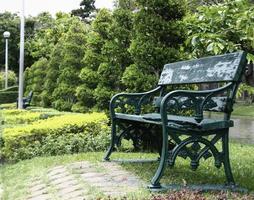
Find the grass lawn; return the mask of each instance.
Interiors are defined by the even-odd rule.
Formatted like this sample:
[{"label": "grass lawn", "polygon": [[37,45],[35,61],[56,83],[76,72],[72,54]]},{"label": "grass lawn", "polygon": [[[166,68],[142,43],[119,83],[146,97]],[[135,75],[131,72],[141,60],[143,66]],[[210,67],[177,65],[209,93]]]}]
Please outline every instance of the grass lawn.
[{"label": "grass lawn", "polygon": [[[6,200],[25,199],[27,195],[29,182],[35,177],[39,176],[43,177],[47,172],[47,170],[55,166],[71,163],[77,161],[86,160],[94,162],[101,162],[101,158],[103,157],[103,153],[99,152],[100,153],[86,153],[74,155],[69,155],[52,157],[36,158],[29,160],[22,161],[16,164],[4,164],[0,169],[2,187],[4,188],[3,199]],[[162,178],[162,183],[195,184],[193,183],[202,184],[206,183],[213,184],[223,184],[225,179],[222,167],[218,171],[213,165],[213,160],[211,159],[201,163],[200,168],[194,172],[189,169],[189,162],[180,158],[177,161],[176,166],[172,169],[167,169],[163,179]],[[254,146],[235,144],[231,144],[231,158],[234,175],[237,183],[242,187],[247,188],[250,192],[254,193],[254,155],[251,153],[254,152]],[[122,166],[127,170],[135,174],[149,184],[149,182],[155,171],[158,163],[123,163]],[[122,158],[156,158],[157,154],[145,153],[114,153],[112,157],[113,159]],[[152,199],[151,194],[145,189],[140,196],[140,194],[134,199]],[[204,196],[208,199],[218,199],[214,197],[218,194],[211,193],[205,193]],[[228,199],[234,199],[231,193],[226,193]],[[245,198],[247,197],[240,194],[236,198]],[[251,199],[254,197],[250,194],[246,199]]]},{"label": "grass lawn", "polygon": [[243,104],[235,104],[234,107],[233,116],[240,116],[253,117],[254,119],[254,104],[245,105]]}]

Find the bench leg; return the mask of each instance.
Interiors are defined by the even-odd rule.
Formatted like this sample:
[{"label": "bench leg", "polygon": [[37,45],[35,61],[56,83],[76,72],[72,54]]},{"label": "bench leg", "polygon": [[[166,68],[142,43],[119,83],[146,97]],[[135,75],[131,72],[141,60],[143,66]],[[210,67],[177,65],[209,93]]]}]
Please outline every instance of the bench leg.
[{"label": "bench leg", "polygon": [[159,189],[161,188],[160,179],[161,179],[166,166],[167,161],[168,157],[168,129],[165,127],[163,127],[163,140],[162,145],[161,156],[159,166],[154,176],[151,181],[151,185],[148,186],[150,190],[151,189]]},{"label": "bench leg", "polygon": [[223,162],[225,174],[226,174],[227,184],[231,186],[235,185],[235,183],[232,172],[230,163],[229,154],[229,142],[228,135],[228,131],[227,129],[227,133],[222,136],[222,148],[224,157]]},{"label": "bench leg", "polygon": [[116,138],[116,124],[115,120],[112,120],[111,131],[111,139],[110,148],[109,146],[108,150],[105,155],[104,158],[105,161],[109,161],[111,159],[109,158],[114,149]]}]

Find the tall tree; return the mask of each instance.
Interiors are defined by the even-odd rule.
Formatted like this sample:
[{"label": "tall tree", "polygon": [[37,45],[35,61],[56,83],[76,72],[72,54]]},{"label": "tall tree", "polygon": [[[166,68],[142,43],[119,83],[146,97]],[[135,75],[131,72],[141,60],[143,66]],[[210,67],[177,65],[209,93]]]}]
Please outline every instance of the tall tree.
[{"label": "tall tree", "polygon": [[115,0],[114,3],[114,7],[117,8],[125,9],[134,10],[137,8],[136,1],[137,0]]},{"label": "tall tree", "polygon": [[58,42],[62,35],[67,32],[69,28],[72,21],[72,19],[69,14],[59,13],[57,13],[56,18],[57,19],[52,18],[52,16],[48,13],[42,13],[37,16],[37,21],[35,25],[35,33],[34,37],[27,40],[26,44],[27,50],[32,57],[36,60],[37,60],[43,57],[49,59],[54,47]]},{"label": "tall tree", "polygon": [[[56,87],[57,83],[56,81],[59,75],[59,65],[63,59],[62,54],[65,35],[69,30],[73,23],[78,20],[76,17],[72,17],[68,14],[62,13],[57,13],[55,20],[47,13],[43,13],[37,17],[37,22],[35,25],[35,29],[36,31],[34,37],[27,41],[26,46],[30,54],[36,62],[42,59],[47,59],[48,64],[46,69],[45,82],[41,86],[43,89],[42,93],[37,95],[41,96],[34,100],[34,104],[42,105],[47,107],[52,105],[53,98],[52,96],[53,92]],[[29,92],[31,90],[29,80],[27,80],[26,92]],[[28,76],[31,73],[27,72]],[[32,71],[28,68],[27,70]]]},{"label": "tall tree", "polygon": [[112,16],[110,12],[106,9],[101,9],[98,13],[95,20],[92,22],[91,31],[87,37],[87,42],[85,55],[82,61],[83,67],[80,74],[81,82],[80,86],[77,89],[77,95],[78,101],[76,105],[75,105],[73,109],[79,111],[86,111],[90,108],[93,108],[96,104],[94,96],[94,92],[99,82],[100,78],[97,73],[99,67],[101,63],[105,62],[108,59],[102,54],[102,50],[105,43],[109,38],[109,28],[112,21]]},{"label": "tall tree", "polygon": [[96,11],[95,2],[95,0],[82,0],[80,4],[80,8],[78,9],[73,10],[71,11],[72,15],[80,17],[83,21],[90,21],[89,18],[91,14],[95,11]]},{"label": "tall tree", "polygon": [[41,97],[41,93],[42,93],[44,88],[42,87],[45,81],[47,65],[48,65],[48,61],[46,58],[42,58],[37,61],[30,67],[26,69],[25,74],[26,92],[27,95],[30,91],[33,91],[34,95],[33,98],[33,102],[41,106],[42,104]]},{"label": "tall tree", "polygon": [[0,38],[1,36],[0,43],[0,65],[1,69],[4,69],[5,63],[5,40],[3,37],[3,33],[8,30],[11,34],[11,35],[9,39],[9,58],[8,56],[9,64],[9,68],[17,73],[18,71],[19,50],[18,43],[19,45],[19,18],[17,14],[14,14],[7,12],[3,13],[0,13]]},{"label": "tall tree", "polygon": [[[5,41],[2,35],[4,31],[8,31],[12,34],[11,35],[9,39],[9,68],[14,71],[17,75],[19,68],[19,53],[20,33],[20,29],[19,31],[20,24],[20,20],[17,14],[13,13],[5,12],[4,13],[0,13],[0,34],[2,39],[0,41],[0,67],[4,66],[5,60],[4,61],[5,55],[4,57],[5,51]],[[36,31],[35,32],[35,27],[37,23],[37,17],[28,17],[27,19],[26,17],[26,22],[25,27],[26,25],[25,41],[27,41],[33,38]],[[27,48],[26,47],[25,56],[25,68],[33,64],[34,60]]]},{"label": "tall tree", "polygon": [[80,82],[79,76],[82,65],[81,64],[81,60],[83,59],[85,52],[86,39],[87,29],[86,25],[76,18],[77,19],[73,21],[69,30],[66,34],[64,40],[61,54],[63,58],[60,62],[59,69],[59,75],[57,81],[57,85],[53,93],[53,105],[56,109],[68,111],[71,111],[72,107],[76,102],[76,89]]},{"label": "tall tree", "polygon": [[[42,106],[47,107],[48,107],[52,106],[53,98],[53,93],[57,85],[57,79],[59,76],[59,67],[60,63],[63,59],[62,53],[63,43],[63,38],[64,40],[63,36],[55,46],[51,54],[51,57],[47,66],[45,80],[44,84],[42,85],[43,89],[43,91],[41,94],[41,102]],[[35,102],[38,103],[40,102]]]},{"label": "tall tree", "polygon": [[131,90],[136,91],[151,89],[155,84],[165,63],[169,63],[181,59],[181,54],[179,50],[185,39],[185,32],[183,26],[182,19],[186,11],[185,0],[181,0],[177,1],[171,0],[166,1],[162,0],[153,0],[149,1],[143,0],[137,0],[137,8],[134,19],[133,36],[129,50],[134,61],[134,65],[127,66],[122,79],[123,83]]},{"label": "tall tree", "polygon": [[112,22],[109,28],[109,39],[105,43],[102,50],[102,54],[107,58],[104,62],[100,64],[97,73],[100,78],[100,80],[94,92],[94,97],[96,100],[96,107],[99,109],[107,109],[110,98],[116,93],[125,89],[123,86],[121,79],[126,68],[128,66],[133,63],[130,52],[128,50],[130,46],[131,40],[131,34],[133,26],[133,14],[131,10],[127,9],[123,9],[119,8],[119,9],[114,10],[112,17]]}]

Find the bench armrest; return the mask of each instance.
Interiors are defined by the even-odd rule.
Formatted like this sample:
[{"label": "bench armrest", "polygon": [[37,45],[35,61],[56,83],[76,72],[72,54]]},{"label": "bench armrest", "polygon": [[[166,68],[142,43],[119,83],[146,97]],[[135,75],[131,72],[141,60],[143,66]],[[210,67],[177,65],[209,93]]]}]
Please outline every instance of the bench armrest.
[{"label": "bench armrest", "polygon": [[227,90],[232,88],[234,85],[233,83],[229,83],[224,86],[219,88],[218,88],[210,90],[197,91],[185,90],[177,90],[170,92],[166,95],[163,98],[160,106],[161,116],[163,123],[167,123],[167,114],[168,104],[170,100],[174,100],[174,98],[178,96],[187,97],[195,101],[196,99],[196,97],[204,97],[204,99],[199,104],[195,104],[195,119],[199,124],[203,119],[203,111],[204,107],[209,100],[214,96],[219,94]]},{"label": "bench armrest", "polygon": [[160,86],[156,88],[147,92],[139,93],[121,93],[114,95],[111,99],[109,108],[110,110],[111,117],[114,117],[115,115],[115,108],[118,106],[130,105],[134,105],[135,109],[135,114],[140,114],[141,110],[141,105],[151,96],[157,92],[163,87]]}]

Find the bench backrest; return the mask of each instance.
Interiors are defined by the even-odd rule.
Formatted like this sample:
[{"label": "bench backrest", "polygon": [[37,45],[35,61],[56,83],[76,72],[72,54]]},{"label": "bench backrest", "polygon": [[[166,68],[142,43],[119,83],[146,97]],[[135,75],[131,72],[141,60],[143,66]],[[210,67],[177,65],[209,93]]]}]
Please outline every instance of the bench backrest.
[{"label": "bench backrest", "polygon": [[160,78],[158,85],[184,84],[208,83],[217,82],[238,82],[242,75],[243,70],[246,64],[246,53],[242,51],[239,52],[216,56],[212,56],[199,59],[178,62],[165,65]]},{"label": "bench backrest", "polygon": [[33,91],[30,91],[27,97],[27,100],[30,105],[33,95]]}]

